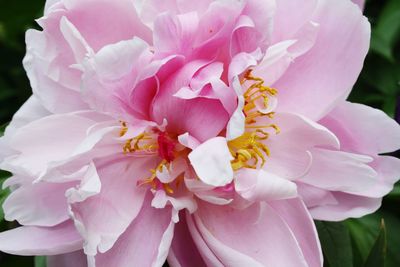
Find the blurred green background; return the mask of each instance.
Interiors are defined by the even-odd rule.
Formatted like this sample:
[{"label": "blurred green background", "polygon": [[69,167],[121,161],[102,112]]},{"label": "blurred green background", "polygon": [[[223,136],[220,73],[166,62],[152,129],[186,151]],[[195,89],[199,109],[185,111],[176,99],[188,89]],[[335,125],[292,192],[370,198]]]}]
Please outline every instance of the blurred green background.
[{"label": "blurred green background", "polygon": [[[338,223],[317,222],[325,259],[325,266],[334,267],[349,267],[354,266],[377,267],[383,266],[392,267],[400,267],[400,184],[398,184],[390,195],[386,197],[380,210],[374,214],[358,219],[353,219]],[[400,121],[400,111],[399,107],[400,91],[400,0],[371,0],[366,2],[365,13],[372,25],[372,38],[370,51],[367,57],[364,68],[350,98],[352,101],[362,103],[382,109],[388,114],[395,117]],[[6,125],[16,111],[31,93],[28,80],[22,66],[22,59],[25,53],[24,31],[29,28],[38,28],[33,19],[41,17],[45,0],[0,0],[0,125]],[[0,253],[0,267],[41,267],[45,266],[44,258],[18,257]],[[16,226],[16,222],[5,222],[0,208],[0,231],[6,230]],[[0,196],[0,204],[4,201],[7,191],[1,191]],[[0,175],[0,185],[7,176],[3,171]]]}]

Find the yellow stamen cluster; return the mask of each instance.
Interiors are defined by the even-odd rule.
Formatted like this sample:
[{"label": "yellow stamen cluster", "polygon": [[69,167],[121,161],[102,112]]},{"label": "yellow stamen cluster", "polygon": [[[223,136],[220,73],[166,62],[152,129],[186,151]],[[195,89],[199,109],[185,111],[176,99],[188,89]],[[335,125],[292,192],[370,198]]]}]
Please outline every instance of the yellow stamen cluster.
[{"label": "yellow stamen cluster", "polygon": [[246,81],[250,81],[254,83],[245,91],[244,95],[243,95],[246,101],[245,105],[243,110],[246,115],[246,122],[249,123],[255,122],[255,118],[262,116],[266,116],[270,117],[274,115],[271,111],[271,113],[264,114],[259,111],[253,111],[256,107],[256,102],[261,100],[264,106],[264,108],[268,108],[271,95],[273,98],[278,94],[277,90],[273,88],[264,85],[264,80],[258,77],[254,77],[251,73],[251,69],[245,73],[242,83],[243,85]]},{"label": "yellow stamen cluster", "polygon": [[[156,142],[152,142],[143,144],[139,146],[140,141],[152,141],[153,139],[149,134],[144,132],[133,138],[127,140],[123,146],[123,150],[124,154],[131,153],[139,151],[152,152],[154,152],[157,148]],[[122,121],[122,123],[121,121],[122,127],[120,133],[120,137],[123,137],[128,131],[127,123]]]},{"label": "yellow stamen cluster", "polygon": [[[129,139],[125,142],[123,146],[123,150],[124,154],[138,152],[156,152],[158,148],[156,140],[148,133],[144,132],[133,138]],[[161,185],[165,192],[169,194],[173,194],[174,190],[169,183],[162,183],[157,179],[157,172],[162,172],[165,166],[170,171],[170,164],[167,160],[163,159],[158,165],[155,169],[150,169],[151,176],[142,180],[138,184],[138,186],[149,185],[155,190]],[[128,126],[126,122],[122,121],[121,122],[122,127],[118,136],[123,137],[128,131]],[[176,180],[176,187],[179,187],[184,177],[178,177]]]},{"label": "yellow stamen cluster", "polygon": [[269,105],[270,97],[274,97],[278,94],[277,90],[264,85],[264,80],[260,78],[252,76],[251,69],[245,73],[242,85],[248,81],[253,82],[249,87],[244,94],[245,102],[243,111],[246,116],[246,132],[241,136],[228,142],[228,145],[231,153],[234,158],[231,162],[232,167],[234,170],[238,170],[242,168],[248,168],[255,169],[260,165],[262,168],[266,162],[266,158],[270,156],[270,150],[263,142],[269,138],[270,133],[265,130],[269,128],[274,130],[277,135],[280,131],[278,126],[274,124],[261,124],[256,120],[263,117],[273,118],[274,114],[273,112],[265,113],[260,112],[257,108],[256,102],[261,100],[265,109],[267,109]]}]

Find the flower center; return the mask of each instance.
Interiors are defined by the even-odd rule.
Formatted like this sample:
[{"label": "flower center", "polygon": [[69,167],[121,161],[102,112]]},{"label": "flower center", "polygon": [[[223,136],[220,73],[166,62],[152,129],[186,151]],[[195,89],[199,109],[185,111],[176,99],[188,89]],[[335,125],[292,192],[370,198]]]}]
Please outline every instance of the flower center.
[{"label": "flower center", "polygon": [[[166,132],[162,132],[157,130],[152,133],[148,133],[144,132],[133,138],[129,139],[123,144],[123,154],[139,152],[145,152],[153,154],[157,153],[162,160],[154,169],[150,169],[151,176],[147,178],[138,181],[138,186],[144,186],[149,185],[152,189],[157,190],[161,189],[170,194],[175,193],[170,183],[164,183],[160,181],[157,176],[161,173],[170,170],[171,164],[175,158],[185,151],[177,151],[177,147],[178,143],[176,139],[172,137]],[[128,126],[126,122],[121,122],[122,126],[120,133],[120,137],[124,136],[128,131]],[[179,175],[176,180],[175,186],[178,187],[181,182],[181,178]]]},{"label": "flower center", "polygon": [[244,94],[245,103],[243,108],[243,112],[245,115],[245,133],[241,136],[228,142],[228,146],[232,155],[234,158],[231,162],[232,167],[234,170],[238,170],[242,168],[250,168],[255,169],[260,166],[263,167],[266,162],[266,159],[271,155],[268,146],[263,142],[269,138],[270,134],[267,130],[273,129],[277,135],[280,131],[280,130],[276,124],[260,121],[263,117],[272,120],[274,115],[273,109],[270,105],[271,99],[276,98],[277,94],[277,90],[264,85],[264,80],[260,78],[252,76],[251,69],[245,73],[244,78],[241,83],[242,85],[247,85],[248,87]]}]

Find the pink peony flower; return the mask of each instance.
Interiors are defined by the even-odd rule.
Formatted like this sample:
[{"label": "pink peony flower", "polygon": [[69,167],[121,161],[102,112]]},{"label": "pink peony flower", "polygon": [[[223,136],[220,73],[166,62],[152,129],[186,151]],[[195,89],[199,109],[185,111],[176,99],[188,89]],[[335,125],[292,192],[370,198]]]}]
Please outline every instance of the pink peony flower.
[{"label": "pink peony flower", "polygon": [[48,255],[48,266],[118,266],[161,266],[167,258],[170,266],[322,266],[322,254],[313,219],[336,220],[362,216],[377,209],[383,196],[388,193],[400,175],[399,159],[379,155],[400,148],[400,127],[380,111],[345,101],[360,71],[369,46],[370,26],[360,9],[350,1],[320,0],[227,0],[177,1],[47,0],[44,17],[38,20],[44,31],[28,30],[27,35],[27,53],[24,62],[34,94],[16,114],[1,140],[3,162],[0,167],[13,173],[3,186],[13,189],[4,206],[6,220],[17,220],[23,226],[0,234],[0,250],[19,255]]}]

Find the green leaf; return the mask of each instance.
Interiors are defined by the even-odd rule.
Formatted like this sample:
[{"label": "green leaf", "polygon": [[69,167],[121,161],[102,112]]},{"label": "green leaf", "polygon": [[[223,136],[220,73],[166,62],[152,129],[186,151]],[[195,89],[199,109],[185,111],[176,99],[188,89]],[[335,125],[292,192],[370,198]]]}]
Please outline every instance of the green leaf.
[{"label": "green leaf", "polygon": [[386,230],[384,221],[382,218],[381,224],[380,231],[377,239],[376,240],[374,245],[371,250],[364,266],[365,267],[385,267],[385,262],[387,251],[387,245]]},{"label": "green leaf", "polygon": [[0,170],[0,222],[4,220],[4,213],[2,207],[3,203],[10,193],[10,190],[8,189],[2,189],[3,182],[9,177],[10,177],[11,174],[5,171]]},{"label": "green leaf", "polygon": [[[387,258],[385,267],[396,267],[400,266],[400,255],[399,251],[400,245],[400,218],[386,211],[378,211],[377,213],[371,214],[359,219],[350,219],[345,222],[348,227],[353,243],[353,249],[354,261],[358,263],[364,263],[368,258],[372,248],[378,239],[380,232],[380,225],[382,218],[384,218],[386,227],[388,248],[387,249]],[[358,264],[354,266],[362,266],[362,264]],[[394,208],[397,209],[397,204]]]},{"label": "green leaf", "polygon": [[331,267],[352,267],[353,263],[352,246],[349,232],[347,228],[343,223],[337,222],[332,222],[316,221],[316,224],[324,255],[326,264]]},{"label": "green leaf", "polygon": [[392,191],[391,191],[387,197],[391,198],[395,198],[396,199],[400,198],[400,183],[397,183],[394,187]]},{"label": "green leaf", "polygon": [[44,256],[36,256],[34,261],[35,263],[35,265],[33,266],[38,267],[45,267],[47,266],[46,261],[46,257]]},{"label": "green leaf", "polygon": [[383,56],[390,61],[394,63],[395,59],[393,53],[394,47],[399,36],[400,28],[400,1],[396,0],[388,1],[383,10],[380,14],[377,25],[374,28],[372,32],[371,46],[371,50]]}]

